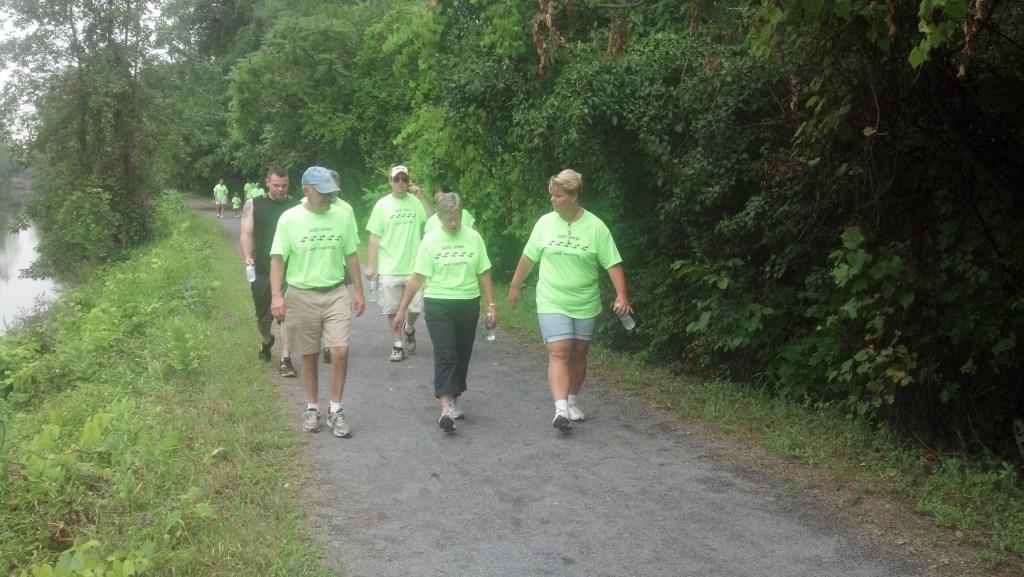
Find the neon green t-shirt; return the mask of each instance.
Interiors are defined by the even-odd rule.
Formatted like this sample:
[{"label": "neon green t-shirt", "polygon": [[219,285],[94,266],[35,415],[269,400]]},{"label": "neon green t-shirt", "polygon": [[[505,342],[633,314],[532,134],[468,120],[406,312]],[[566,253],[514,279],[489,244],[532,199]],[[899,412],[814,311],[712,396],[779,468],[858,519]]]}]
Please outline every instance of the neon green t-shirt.
[{"label": "neon green t-shirt", "polygon": [[581,218],[569,224],[554,211],[542,216],[535,225],[522,253],[540,266],[537,290],[537,313],[560,313],[576,319],[592,318],[598,315],[602,308],[598,281],[600,272],[620,263],[622,259],[607,226],[596,216],[585,210]]},{"label": "neon green t-shirt", "polygon": [[400,199],[391,193],[375,202],[365,230],[379,237],[378,252],[377,273],[388,275],[407,275],[412,273],[422,235],[423,227],[427,219],[425,210],[419,199],[408,193]]},{"label": "neon green t-shirt", "polygon": [[250,198],[256,198],[266,196],[266,193],[262,187],[258,185],[254,185],[250,190],[249,195],[250,193]]},{"label": "neon green t-shirt", "polygon": [[424,236],[417,253],[414,272],[427,278],[423,294],[425,298],[447,299],[472,299],[480,296],[479,281],[478,277],[492,267],[482,238],[479,233],[462,225],[458,231],[451,233],[441,228]]},{"label": "neon green t-shirt", "polygon": [[232,209],[237,210],[241,207],[242,203],[242,199],[238,196],[234,196],[231,200]]},{"label": "neon green t-shirt", "polygon": [[287,285],[302,289],[323,288],[343,282],[345,278],[345,257],[356,252],[359,240],[357,226],[352,213],[333,205],[327,211],[318,214],[307,209],[305,205],[299,205],[285,211],[279,218],[270,254],[281,256],[287,265],[286,270]]},{"label": "neon green t-shirt", "polygon": [[222,184],[218,184],[213,188],[214,194],[216,199],[220,201],[226,201],[228,194],[228,190],[227,186]]}]

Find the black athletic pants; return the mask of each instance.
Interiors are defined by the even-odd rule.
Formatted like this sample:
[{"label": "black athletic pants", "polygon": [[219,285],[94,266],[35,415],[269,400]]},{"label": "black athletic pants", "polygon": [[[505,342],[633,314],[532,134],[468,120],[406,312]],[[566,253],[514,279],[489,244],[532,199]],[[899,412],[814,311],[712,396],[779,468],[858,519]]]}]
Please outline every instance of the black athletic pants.
[{"label": "black athletic pants", "polygon": [[471,299],[446,299],[424,298],[424,307],[425,321],[433,344],[435,397],[439,397],[444,394],[450,394],[457,397],[467,389],[467,377],[469,363],[473,348],[479,315],[479,297]]}]

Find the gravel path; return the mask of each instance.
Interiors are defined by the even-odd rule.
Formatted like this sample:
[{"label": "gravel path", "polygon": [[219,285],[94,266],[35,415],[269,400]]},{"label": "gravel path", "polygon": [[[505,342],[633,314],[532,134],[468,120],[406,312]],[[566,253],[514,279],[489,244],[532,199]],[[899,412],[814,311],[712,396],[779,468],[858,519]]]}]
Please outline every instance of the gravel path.
[{"label": "gravel path", "polygon": [[[921,567],[892,551],[881,549],[784,480],[759,471],[737,469],[714,458],[714,441],[675,430],[671,417],[600,383],[588,382],[580,399],[588,419],[569,434],[560,434],[550,426],[553,409],[545,382],[545,360],[540,343],[517,343],[499,329],[496,342],[477,341],[470,372],[470,388],[459,403],[467,414],[455,433],[445,436],[436,425],[438,410],[432,395],[432,349],[422,318],[418,322],[419,351],[402,363],[389,363],[389,335],[374,302],[365,315],[354,322],[349,375],[344,401],[354,437],[337,440],[326,431],[308,435],[311,477],[310,518],[330,560],[347,576],[609,576],[683,576],[890,577],[927,575]],[[298,431],[304,406],[299,379],[281,379]],[[326,405],[327,365],[321,364],[321,404]],[[238,221],[229,216],[221,222],[236,240]],[[212,216],[212,206],[196,203]]]}]

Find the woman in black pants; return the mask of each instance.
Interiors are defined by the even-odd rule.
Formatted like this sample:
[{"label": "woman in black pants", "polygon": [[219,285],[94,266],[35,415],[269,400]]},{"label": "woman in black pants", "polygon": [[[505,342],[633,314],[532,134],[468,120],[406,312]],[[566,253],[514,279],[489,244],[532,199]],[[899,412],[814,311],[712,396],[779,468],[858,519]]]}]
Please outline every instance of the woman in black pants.
[{"label": "woman in black pants", "polygon": [[435,206],[442,226],[427,234],[420,243],[412,277],[408,283],[394,321],[396,327],[403,326],[407,306],[424,282],[424,308],[426,324],[434,346],[434,389],[442,410],[437,425],[446,432],[454,432],[455,420],[463,416],[456,399],[467,389],[467,374],[480,312],[481,285],[486,299],[487,322],[493,327],[498,323],[490,272],[491,265],[481,236],[473,229],[462,226],[462,203],[458,193],[441,193]]}]

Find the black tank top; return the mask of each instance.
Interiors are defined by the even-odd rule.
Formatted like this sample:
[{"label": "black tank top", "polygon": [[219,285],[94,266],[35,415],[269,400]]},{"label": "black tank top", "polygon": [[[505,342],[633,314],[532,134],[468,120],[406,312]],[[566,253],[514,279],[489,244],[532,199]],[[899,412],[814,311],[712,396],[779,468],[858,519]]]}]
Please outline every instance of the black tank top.
[{"label": "black tank top", "polygon": [[299,204],[299,201],[287,196],[278,202],[265,196],[252,199],[253,205],[253,256],[257,274],[269,274],[270,253],[278,220],[283,212]]}]

